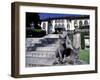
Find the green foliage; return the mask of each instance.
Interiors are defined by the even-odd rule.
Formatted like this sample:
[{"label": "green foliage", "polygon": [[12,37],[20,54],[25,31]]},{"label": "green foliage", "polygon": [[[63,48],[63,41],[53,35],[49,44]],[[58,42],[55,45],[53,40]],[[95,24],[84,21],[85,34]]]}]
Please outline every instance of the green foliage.
[{"label": "green foliage", "polygon": [[36,32],[41,32],[43,30],[39,29],[34,29],[31,31]]},{"label": "green foliage", "polygon": [[37,29],[41,29],[41,27],[37,25],[42,21],[40,21],[40,17],[38,13],[26,12],[26,27],[32,27],[30,25],[33,21],[34,25],[34,28]]},{"label": "green foliage", "polygon": [[82,31],[81,36],[81,49],[85,49],[85,44],[84,33]]}]

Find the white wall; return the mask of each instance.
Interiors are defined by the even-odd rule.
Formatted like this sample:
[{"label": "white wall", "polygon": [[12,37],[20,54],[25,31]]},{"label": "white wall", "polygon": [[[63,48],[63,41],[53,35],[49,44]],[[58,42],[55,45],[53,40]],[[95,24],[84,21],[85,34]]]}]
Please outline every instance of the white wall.
[{"label": "white wall", "polygon": [[[40,2],[47,3],[62,4],[69,4],[86,5],[91,6],[95,5],[93,6],[98,6],[99,8],[98,14],[100,14],[100,5],[99,7],[100,0],[1,0],[0,5],[0,11],[1,9],[0,14],[0,80],[16,80],[15,78],[11,78],[10,74],[11,74],[10,72],[11,68],[10,70],[11,66],[11,59],[10,61],[11,57],[11,2],[16,1],[21,1]],[[47,77],[31,78],[25,78],[27,79],[23,78],[17,80],[100,80],[100,54],[99,54],[98,55],[99,59],[98,60],[99,66],[98,64],[99,69],[99,73],[95,74],[88,74],[72,75],[57,76]],[[100,44],[100,37],[98,37],[98,42],[99,40],[98,44]],[[100,17],[100,16],[97,17],[99,18],[98,21],[99,22],[100,22]],[[100,27],[99,28],[98,26],[98,33],[100,29]],[[100,53],[100,49],[99,48],[99,52],[98,53]],[[100,23],[99,24],[99,26],[100,26]],[[100,47],[100,45],[98,46]],[[100,36],[100,33],[99,34]]]}]

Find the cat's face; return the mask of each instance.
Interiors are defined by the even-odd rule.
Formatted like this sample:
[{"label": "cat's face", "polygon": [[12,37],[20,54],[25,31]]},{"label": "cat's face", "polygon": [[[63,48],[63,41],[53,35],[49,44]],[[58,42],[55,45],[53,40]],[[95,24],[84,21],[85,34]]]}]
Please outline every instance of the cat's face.
[{"label": "cat's face", "polygon": [[59,37],[61,45],[62,44],[66,42],[66,39],[60,36]]}]

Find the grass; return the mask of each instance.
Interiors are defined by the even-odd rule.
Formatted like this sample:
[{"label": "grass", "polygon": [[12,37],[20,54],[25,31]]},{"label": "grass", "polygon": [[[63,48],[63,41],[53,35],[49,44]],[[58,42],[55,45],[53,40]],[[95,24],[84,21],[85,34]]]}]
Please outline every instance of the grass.
[{"label": "grass", "polygon": [[89,63],[89,50],[82,50],[81,48],[79,55],[79,59],[85,61],[87,63]]}]

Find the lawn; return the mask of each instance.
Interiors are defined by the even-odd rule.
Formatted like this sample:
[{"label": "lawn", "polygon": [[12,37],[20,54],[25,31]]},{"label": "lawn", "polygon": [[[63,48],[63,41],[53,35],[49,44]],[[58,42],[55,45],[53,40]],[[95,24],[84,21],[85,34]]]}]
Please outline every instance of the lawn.
[{"label": "lawn", "polygon": [[85,61],[87,63],[89,63],[89,50],[82,50],[81,48],[79,55],[79,59]]}]

